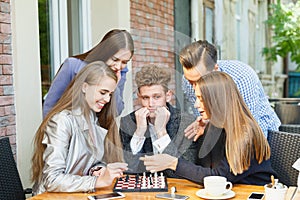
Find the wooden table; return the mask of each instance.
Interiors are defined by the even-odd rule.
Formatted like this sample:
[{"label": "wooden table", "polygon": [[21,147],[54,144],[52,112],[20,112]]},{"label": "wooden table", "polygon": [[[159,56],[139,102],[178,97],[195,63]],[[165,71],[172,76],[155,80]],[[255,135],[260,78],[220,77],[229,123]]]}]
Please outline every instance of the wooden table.
[{"label": "wooden table", "polygon": [[[47,192],[30,198],[30,200],[62,200],[60,199],[69,200],[87,200],[87,196],[92,195],[99,194],[108,193],[112,192],[112,186],[98,190],[94,193],[51,193]],[[196,199],[203,199],[196,195],[196,192],[204,187],[184,179],[178,179],[168,178],[168,183],[169,193],[171,186],[175,186],[177,190],[176,194],[186,195],[190,197],[191,200]],[[237,194],[231,199],[240,200],[244,200],[248,197],[251,192],[260,192],[264,193],[264,189],[263,186],[246,185],[236,184],[233,187],[233,191]],[[125,199],[132,200],[145,200],[158,199],[154,197],[158,192],[128,192],[123,194],[126,195]]]}]

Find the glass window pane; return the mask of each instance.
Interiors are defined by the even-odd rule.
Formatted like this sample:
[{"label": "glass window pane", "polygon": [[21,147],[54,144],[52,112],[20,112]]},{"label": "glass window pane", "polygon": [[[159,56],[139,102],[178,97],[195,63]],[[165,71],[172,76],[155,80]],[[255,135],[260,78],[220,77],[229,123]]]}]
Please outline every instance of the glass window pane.
[{"label": "glass window pane", "polygon": [[42,89],[42,95],[44,96],[47,92],[50,86],[51,80],[51,75],[50,54],[50,41],[49,20],[49,4],[48,0],[39,0],[38,3],[39,21],[39,25],[40,45],[40,63],[41,69]]},{"label": "glass window pane", "polygon": [[205,38],[208,42],[213,43],[213,31],[214,19],[213,10],[211,8],[205,7]]}]

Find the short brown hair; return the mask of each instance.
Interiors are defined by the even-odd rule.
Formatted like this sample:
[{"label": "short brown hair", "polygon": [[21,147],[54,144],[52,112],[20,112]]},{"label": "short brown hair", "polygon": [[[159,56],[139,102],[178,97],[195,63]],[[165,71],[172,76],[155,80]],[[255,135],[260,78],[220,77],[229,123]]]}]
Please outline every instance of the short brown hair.
[{"label": "short brown hair", "polygon": [[184,48],[180,51],[179,60],[182,66],[187,69],[190,69],[197,66],[200,62],[205,67],[207,71],[213,71],[214,67],[217,62],[217,51],[216,47],[205,40],[199,40],[197,41],[192,43]]},{"label": "short brown hair", "polygon": [[166,68],[164,67],[160,67],[156,65],[152,64],[148,64],[148,65],[143,66],[140,71],[136,73],[135,79],[138,89],[140,89],[140,87],[145,86],[159,85],[163,86],[163,87],[166,93],[169,90],[168,85],[171,79],[171,75],[170,71]]}]

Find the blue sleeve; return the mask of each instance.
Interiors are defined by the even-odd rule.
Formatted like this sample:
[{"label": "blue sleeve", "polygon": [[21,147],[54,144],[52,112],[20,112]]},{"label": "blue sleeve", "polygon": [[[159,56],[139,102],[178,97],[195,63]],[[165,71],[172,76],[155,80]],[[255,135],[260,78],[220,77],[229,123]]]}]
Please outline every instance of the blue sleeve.
[{"label": "blue sleeve", "polygon": [[126,73],[128,72],[128,68],[126,66],[121,72],[121,78],[115,91],[116,102],[117,104],[117,109],[118,115],[120,115],[124,109],[124,103],[123,99],[124,87],[126,80]]},{"label": "blue sleeve", "polygon": [[56,75],[51,85],[44,101],[43,108],[43,117],[45,117],[48,113],[58,101],[69,84],[78,72],[85,64],[84,62],[78,59],[74,58],[67,58],[62,65],[60,69]]},{"label": "blue sleeve", "polygon": [[190,105],[193,111],[195,117],[200,116],[200,113],[199,112],[194,106],[196,99],[195,93],[193,88],[192,86],[184,76],[182,78],[182,89],[185,96],[185,97]]}]

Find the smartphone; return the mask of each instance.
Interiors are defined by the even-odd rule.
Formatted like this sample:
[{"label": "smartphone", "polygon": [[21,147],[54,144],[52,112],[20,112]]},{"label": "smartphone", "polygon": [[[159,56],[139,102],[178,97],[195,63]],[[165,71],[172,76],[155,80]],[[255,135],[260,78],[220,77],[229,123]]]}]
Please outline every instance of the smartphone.
[{"label": "smartphone", "polygon": [[123,198],[126,196],[123,193],[119,192],[112,192],[114,193],[101,194],[92,196],[88,196],[88,199],[91,200],[105,200],[114,199]]},{"label": "smartphone", "polygon": [[264,193],[252,192],[247,199],[248,200],[262,200],[264,197]]},{"label": "smartphone", "polygon": [[184,200],[189,198],[189,196],[181,195],[166,193],[159,193],[158,195],[157,193],[155,197],[157,198],[170,199]]}]

